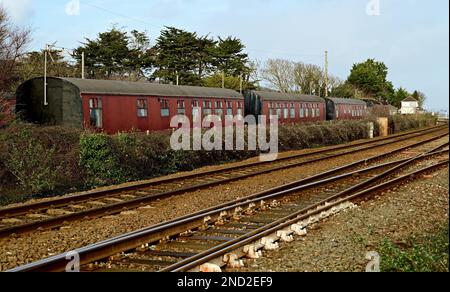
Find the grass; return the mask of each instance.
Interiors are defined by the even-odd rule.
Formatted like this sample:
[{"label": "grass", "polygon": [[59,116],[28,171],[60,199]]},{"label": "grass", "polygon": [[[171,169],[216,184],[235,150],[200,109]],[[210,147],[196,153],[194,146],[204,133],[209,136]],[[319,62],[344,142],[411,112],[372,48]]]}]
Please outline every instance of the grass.
[{"label": "grass", "polygon": [[381,263],[381,270],[384,272],[449,272],[449,224],[435,233],[434,234],[420,237],[412,237],[407,240],[406,243],[401,245],[393,243],[389,240],[385,240],[381,247],[380,252],[382,258]]}]

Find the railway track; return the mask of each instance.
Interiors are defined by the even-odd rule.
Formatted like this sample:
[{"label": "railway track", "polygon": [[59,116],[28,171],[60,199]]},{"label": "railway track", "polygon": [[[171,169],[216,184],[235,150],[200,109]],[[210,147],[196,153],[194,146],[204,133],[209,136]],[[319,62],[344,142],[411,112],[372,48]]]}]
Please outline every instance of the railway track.
[{"label": "railway track", "polygon": [[[117,214],[127,210],[143,206],[155,200],[234,181],[280,170],[304,165],[341,156],[377,148],[432,134],[437,134],[433,137],[407,146],[414,147],[439,138],[448,134],[448,129],[441,126],[414,132],[401,134],[386,138],[377,139],[373,141],[365,141],[347,145],[338,146],[331,149],[320,149],[309,153],[290,156],[283,158],[271,163],[263,162],[251,163],[241,166],[227,168],[174,178],[158,180],[150,183],[142,183],[125,187],[119,187],[103,191],[94,191],[68,197],[58,198],[43,202],[10,208],[0,209],[0,238],[14,234],[20,234],[45,229],[57,228],[74,221]],[[408,148],[401,147],[391,154]]]},{"label": "railway track", "polygon": [[143,206],[155,200],[234,181],[276,171],[308,164],[350,154],[377,148],[432,134],[436,136],[410,145],[406,148],[402,147],[393,153],[437,139],[448,134],[448,129],[444,125],[428,129],[381,138],[370,141],[365,141],[324,149],[315,150],[309,153],[285,157],[273,162],[260,162],[189,175],[173,178],[157,180],[149,183],[140,183],[124,187],[122,186],[108,190],[87,192],[77,195],[54,199],[38,203],[9,208],[0,209],[0,238],[14,234],[20,234],[45,229],[57,228],[74,221],[100,217],[117,214],[127,210]]},{"label": "railway track", "polygon": [[[226,266],[235,268],[240,266],[242,257],[259,257],[261,249],[276,248],[278,241],[291,241],[294,234],[302,235],[308,225],[350,206],[349,201],[401,182],[416,176],[448,165],[448,142],[437,145],[423,145],[422,153],[412,158],[404,158],[350,171],[354,166],[361,166],[364,161],[358,162],[302,180],[209,209],[148,228],[124,235],[76,250],[80,258],[83,271],[194,271],[207,262],[220,267]],[[11,270],[15,272],[32,271],[64,271],[67,264],[66,255],[60,255]],[[365,163],[387,156],[383,154],[371,158]]]}]

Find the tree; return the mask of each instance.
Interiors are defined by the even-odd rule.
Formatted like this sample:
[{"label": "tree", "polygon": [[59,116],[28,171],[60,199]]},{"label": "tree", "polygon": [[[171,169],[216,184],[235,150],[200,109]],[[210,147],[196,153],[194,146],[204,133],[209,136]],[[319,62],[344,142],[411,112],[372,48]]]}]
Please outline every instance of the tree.
[{"label": "tree", "polygon": [[146,33],[133,30],[131,33],[131,38],[129,39],[128,50],[129,48],[128,58],[125,62],[125,66],[131,79],[138,80],[150,75],[154,59],[154,51],[150,44],[150,40]]},{"label": "tree", "polygon": [[96,40],[86,39],[86,43],[75,50],[75,57],[80,65],[82,52],[85,52],[85,65],[87,69],[88,78],[125,79],[137,80],[143,78],[151,68],[152,60],[152,50],[150,46],[150,42],[145,32],[132,31],[130,36],[125,32],[114,27],[110,30],[99,34]]},{"label": "tree", "polygon": [[6,92],[15,90],[14,88],[20,80],[17,70],[20,58],[24,55],[25,50],[30,40],[30,32],[29,30],[13,26],[10,22],[5,10],[0,5],[0,98]]},{"label": "tree", "polygon": [[408,97],[412,95],[408,92],[408,91],[401,87],[399,89],[395,91],[395,94],[391,96],[388,101],[390,102],[388,103],[398,108],[402,107],[401,106],[401,102]]},{"label": "tree", "polygon": [[331,96],[341,98],[345,98],[362,99],[367,97],[365,93],[360,90],[356,87],[348,83],[349,82],[345,82],[335,87],[331,90]]},{"label": "tree", "polygon": [[325,96],[325,88],[324,71],[319,66],[310,64],[305,64],[300,62],[295,64],[295,84],[296,90],[294,91],[304,94],[314,94],[318,96]]},{"label": "tree", "polygon": [[155,51],[156,55],[155,60],[155,64],[156,70],[153,75],[154,78],[167,83],[177,83],[177,74],[179,83],[183,85],[201,85],[201,80],[198,76],[204,72],[195,74],[198,64],[195,57],[200,55],[197,49],[199,42],[196,33],[189,32],[172,27],[166,27],[161,33],[160,37],[156,40]]},{"label": "tree", "polygon": [[[255,82],[251,82],[240,78],[240,77],[226,75],[224,81],[225,79],[225,88],[232,89],[236,91],[240,91],[241,89],[241,81],[242,83],[242,89],[243,91],[248,90],[253,90],[257,88]],[[215,74],[204,78],[203,82],[204,86],[208,87],[217,88],[222,88],[223,76],[222,74]]]},{"label": "tree", "polygon": [[422,111],[424,109],[424,105],[427,98],[425,94],[419,91],[415,90],[413,94],[412,93],[412,97],[419,101],[419,107]]},{"label": "tree", "polygon": [[248,65],[249,61],[248,58],[248,54],[244,53],[245,46],[240,39],[229,36],[225,39],[219,38],[219,40],[215,47],[213,47],[211,51],[212,57],[212,63],[215,68],[217,72],[215,73],[221,73],[225,76],[238,76],[242,75],[245,80],[249,74],[250,69]]},{"label": "tree", "polygon": [[372,97],[382,102],[385,102],[391,98],[394,93],[394,88],[391,82],[387,81],[388,69],[384,63],[375,61],[374,59],[369,59],[363,63],[355,64],[352,69],[350,75],[347,80],[348,83],[353,86],[365,93],[368,97]]},{"label": "tree", "polygon": [[202,79],[210,74],[214,69],[213,64],[212,66],[213,61],[213,57],[211,52],[212,52],[217,44],[216,40],[211,39],[207,36],[197,38],[196,51],[195,49],[194,57],[196,61],[197,65],[196,70],[199,78]]},{"label": "tree", "polygon": [[[327,90],[324,77],[325,73],[323,69],[317,65],[307,64],[281,59],[269,59],[264,65],[263,69],[261,71],[261,75],[264,80],[270,84],[271,88],[281,92],[293,92],[305,94],[313,94],[324,97]],[[342,83],[339,79],[333,76],[329,76],[328,93],[330,93],[330,90]]]},{"label": "tree", "polygon": [[295,90],[294,86],[295,82],[295,64],[294,62],[282,59],[268,59],[265,63],[261,71],[262,78],[270,84],[272,88],[280,92],[286,93],[291,92]]},{"label": "tree", "polygon": [[[47,75],[57,77],[79,77],[81,69],[80,67],[69,63],[65,58],[62,51],[58,50],[51,50],[47,52],[48,59],[47,64]],[[20,77],[22,81],[37,77],[42,76],[44,71],[44,59],[45,61],[44,51],[36,51],[27,53],[24,57],[20,59],[20,65],[18,66],[18,70]]]}]

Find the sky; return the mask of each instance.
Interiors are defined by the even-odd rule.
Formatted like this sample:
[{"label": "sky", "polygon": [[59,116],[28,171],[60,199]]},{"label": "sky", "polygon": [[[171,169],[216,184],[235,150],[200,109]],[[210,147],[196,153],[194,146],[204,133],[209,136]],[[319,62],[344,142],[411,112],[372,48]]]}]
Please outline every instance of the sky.
[{"label": "sky", "polygon": [[353,64],[372,58],[385,62],[389,69],[389,78],[397,88],[401,86],[410,91],[419,90],[429,96],[425,106],[429,110],[448,110],[449,104],[449,0],[443,0],[227,0],[20,0],[0,0],[0,5],[6,7],[14,23],[32,28],[33,38],[29,50],[40,50],[47,43],[53,43],[66,48],[77,48],[85,38],[92,38],[115,25],[130,31],[135,29],[147,32],[154,42],[163,26],[173,26],[206,35],[226,37],[230,35],[241,38],[251,59],[263,61],[269,58],[281,58],[324,66],[324,50],[329,50],[329,73],[346,80]]}]

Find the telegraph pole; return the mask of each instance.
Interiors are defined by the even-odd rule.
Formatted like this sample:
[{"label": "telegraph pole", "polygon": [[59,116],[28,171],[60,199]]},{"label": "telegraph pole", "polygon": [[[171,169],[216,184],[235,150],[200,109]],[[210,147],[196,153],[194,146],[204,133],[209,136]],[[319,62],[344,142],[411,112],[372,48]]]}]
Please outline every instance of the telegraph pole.
[{"label": "telegraph pole", "polygon": [[243,90],[243,74],[241,71],[240,76],[240,94],[242,94]]},{"label": "telegraph pole", "polygon": [[325,51],[325,97],[328,97],[328,81],[329,83],[328,76],[328,51]]},{"label": "telegraph pole", "polygon": [[224,90],[225,86],[225,71],[222,71],[222,87]]},{"label": "telegraph pole", "polygon": [[47,43],[45,46],[44,55],[45,56],[44,59],[45,59],[44,62],[44,106],[48,106],[47,95],[47,55],[49,47]]},{"label": "telegraph pole", "polygon": [[85,79],[85,54],[83,50],[82,55],[82,79]]}]

